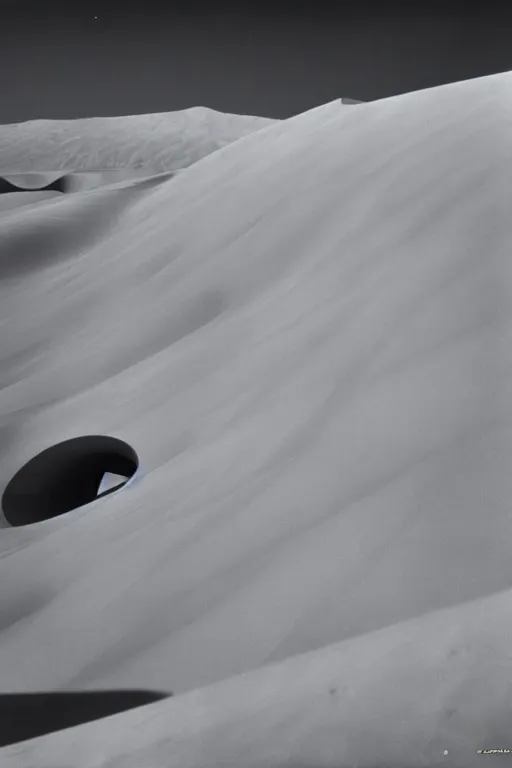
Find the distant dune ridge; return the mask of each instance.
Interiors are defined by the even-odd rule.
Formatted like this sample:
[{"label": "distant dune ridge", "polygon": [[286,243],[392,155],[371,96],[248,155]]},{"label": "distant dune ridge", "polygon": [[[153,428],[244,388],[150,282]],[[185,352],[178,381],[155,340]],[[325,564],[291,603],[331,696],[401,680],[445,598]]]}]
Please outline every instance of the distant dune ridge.
[{"label": "distant dune ridge", "polygon": [[5,172],[17,174],[63,170],[74,172],[150,166],[154,173],[171,171],[188,166],[213,151],[257,130],[277,122],[268,118],[226,114],[200,106],[182,111],[123,117],[97,117],[72,120],[35,120],[9,125],[0,125],[0,176]]},{"label": "distant dune ridge", "polygon": [[[202,157],[239,138],[277,121],[265,118],[224,114],[205,108],[197,107],[179,112],[124,117],[92,118],[73,120],[36,120],[10,125],[0,125],[0,213],[35,202],[51,199],[56,194],[84,191],[110,185],[129,186],[141,179],[164,173],[173,175]],[[36,190],[53,193],[38,197],[34,196]],[[14,192],[24,192],[24,196],[14,199],[10,196]]]},{"label": "distant dune ridge", "polygon": [[[273,119],[220,113],[207,108],[198,107],[176,112],[123,117],[91,118],[72,120],[35,120],[13,125],[0,125],[0,195],[17,191],[41,191],[76,192],[116,184],[130,184],[136,180],[163,173],[176,174],[208,154],[240,138],[277,122]],[[362,102],[344,97],[342,103],[348,105]],[[0,198],[0,213],[5,202]]]},{"label": "distant dune ridge", "polygon": [[[50,446],[80,435],[110,435],[134,447],[142,469],[139,482],[44,523],[0,530],[0,679],[3,692],[121,689],[172,690],[175,696],[137,709],[0,749],[1,768],[281,768],[480,767],[485,759],[477,750],[511,749],[512,669],[511,451],[510,406],[512,391],[511,161],[512,72],[345,108],[340,99],[287,120],[269,123],[222,146],[212,128],[207,152],[197,152],[184,119],[166,161],[146,177],[77,191],[2,212],[0,219],[0,496],[20,467]],[[0,163],[6,174],[96,172],[98,156],[105,165],[131,167],[106,118],[81,124],[82,148],[60,156],[45,132],[10,125],[0,128]],[[152,162],[145,129],[140,143],[128,118],[129,156]],[[494,754],[492,766],[509,765],[510,754]],[[31,162],[20,163],[33,138]]]}]

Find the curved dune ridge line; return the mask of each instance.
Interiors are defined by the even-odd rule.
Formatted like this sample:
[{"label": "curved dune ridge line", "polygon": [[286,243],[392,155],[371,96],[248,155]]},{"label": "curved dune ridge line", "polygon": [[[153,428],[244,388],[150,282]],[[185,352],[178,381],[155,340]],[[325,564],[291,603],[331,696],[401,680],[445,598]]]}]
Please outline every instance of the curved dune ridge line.
[{"label": "curved dune ridge line", "polygon": [[[512,662],[509,643],[512,605],[510,419],[512,349],[510,241],[512,74],[504,73],[344,109],[337,101],[249,135],[208,155],[171,180],[97,190],[6,213],[0,219],[0,493],[22,465],[49,446],[81,434],[107,434],[125,441],[138,452],[142,473],[139,483],[45,523],[0,531],[0,666],[3,691],[133,688],[173,690],[176,698],[0,750],[1,768],[204,766],[326,766],[481,766],[477,749],[510,749]],[[505,765],[511,755],[493,755],[493,765]]]},{"label": "curved dune ridge line", "polygon": [[275,123],[273,119],[241,115],[224,114],[202,106],[180,111],[132,116],[84,118],[72,120],[55,120],[39,119],[16,124],[0,125],[0,174],[21,174],[68,170],[73,172],[84,171],[102,171],[147,166],[157,173],[186,167],[213,151],[257,130]]},{"label": "curved dune ridge line", "polygon": [[[0,126],[0,211],[40,200],[25,195],[23,201],[5,201],[3,195],[16,191],[23,192],[47,191],[68,192],[86,191],[112,185],[123,186],[130,185],[139,180],[167,173],[177,174],[202,157],[240,138],[277,122],[273,119],[224,114],[205,108],[194,108],[178,112],[110,118],[92,118],[77,120],[35,120],[19,124]],[[1,169],[14,166],[36,169],[28,172],[9,172]],[[351,105],[363,103],[352,99],[341,99],[343,105]],[[94,168],[95,161],[106,166]],[[112,167],[112,152],[117,158]],[[63,170],[49,170],[58,166]]]},{"label": "curved dune ridge line", "polygon": [[135,184],[142,180],[162,176],[171,178],[185,169],[180,169],[159,173],[153,173],[148,165],[140,168],[133,168],[129,167],[112,170],[70,173],[54,172],[27,174],[7,174],[0,177],[0,208],[3,204],[4,196],[17,192],[24,193],[25,197],[30,193],[46,191],[62,193],[78,192],[113,186],[118,188]]}]

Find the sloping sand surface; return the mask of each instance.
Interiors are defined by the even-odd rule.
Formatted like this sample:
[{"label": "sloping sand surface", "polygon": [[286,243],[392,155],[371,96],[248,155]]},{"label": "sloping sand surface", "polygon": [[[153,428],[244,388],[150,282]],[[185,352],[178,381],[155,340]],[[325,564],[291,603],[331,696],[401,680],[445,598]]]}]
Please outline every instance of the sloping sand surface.
[{"label": "sloping sand surface", "polygon": [[[258,766],[359,766],[400,768],[485,765],[485,757],[478,750],[505,749],[510,743],[510,641],[509,592],[436,613],[312,652],[170,699],[133,711],[0,750],[6,766],[43,766],[47,768],[106,766],[113,768],[163,767],[206,768],[231,765],[252,768]],[[510,763],[510,754],[488,756],[492,765],[505,766]]]},{"label": "sloping sand surface", "polygon": [[[208,155],[170,180],[161,175],[128,187],[95,189],[3,214],[0,221],[0,493],[21,465],[52,444],[86,433],[112,435],[132,445],[140,458],[140,480],[108,497],[37,525],[0,530],[0,666],[3,691],[139,688],[173,691],[176,697],[100,721],[0,750],[1,768],[266,767],[481,766],[480,748],[511,749],[512,682],[511,433],[512,337],[510,239],[512,75],[508,73],[346,108],[337,101],[244,137]],[[511,755],[492,755],[493,767],[509,764]]]},{"label": "sloping sand surface", "polygon": [[0,214],[7,211],[17,208],[35,204],[52,199],[56,197],[60,197],[60,193],[52,191],[36,191],[34,192],[25,192],[21,193],[17,192],[6,193],[0,195]]}]

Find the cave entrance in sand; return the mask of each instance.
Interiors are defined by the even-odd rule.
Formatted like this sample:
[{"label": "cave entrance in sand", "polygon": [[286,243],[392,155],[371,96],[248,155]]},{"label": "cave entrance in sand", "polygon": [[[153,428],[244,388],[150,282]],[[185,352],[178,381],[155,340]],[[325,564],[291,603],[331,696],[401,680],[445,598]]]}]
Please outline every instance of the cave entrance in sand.
[{"label": "cave entrance in sand", "polygon": [[52,446],[35,456],[18,471],[5,488],[1,503],[3,514],[8,523],[13,526],[21,526],[39,522],[58,516],[110,494],[124,486],[134,475],[138,468],[138,456],[130,445],[116,438],[105,436],[90,435],[70,439]]}]

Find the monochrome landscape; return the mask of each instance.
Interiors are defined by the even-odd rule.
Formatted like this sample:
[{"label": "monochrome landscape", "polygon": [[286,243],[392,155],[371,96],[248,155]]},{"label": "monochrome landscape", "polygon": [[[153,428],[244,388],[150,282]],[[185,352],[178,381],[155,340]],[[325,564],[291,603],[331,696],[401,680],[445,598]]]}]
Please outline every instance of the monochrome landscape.
[{"label": "monochrome landscape", "polygon": [[[510,766],[512,745],[512,257],[512,73],[507,72],[362,103],[339,99],[285,120],[223,114],[206,108],[139,116],[36,121],[0,126],[0,695],[0,768],[469,768]],[[5,732],[12,711],[24,726]]]}]

